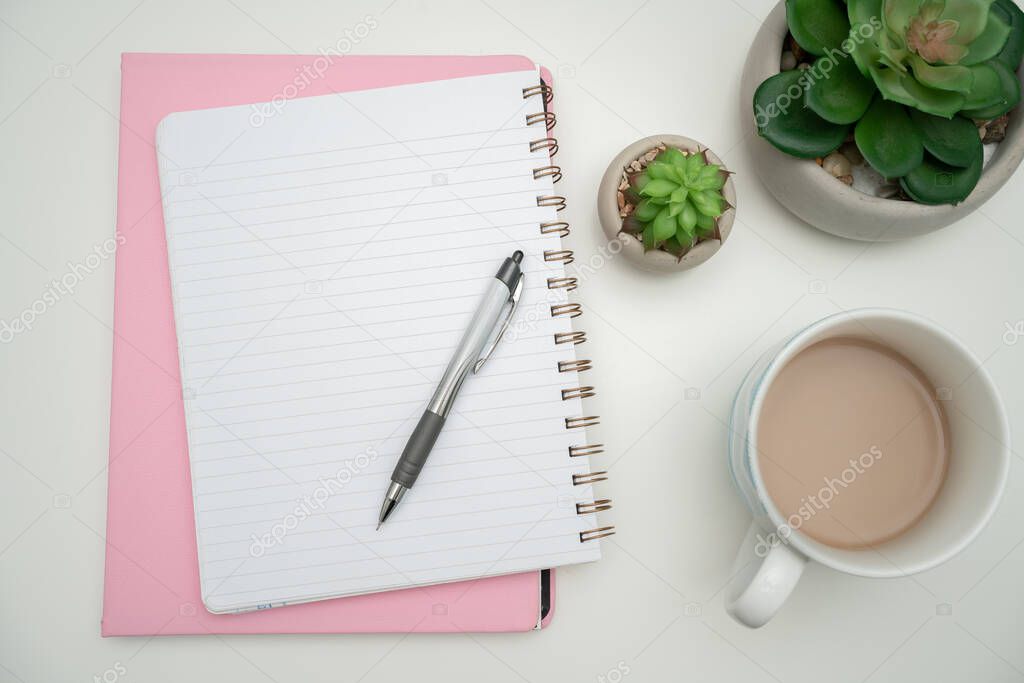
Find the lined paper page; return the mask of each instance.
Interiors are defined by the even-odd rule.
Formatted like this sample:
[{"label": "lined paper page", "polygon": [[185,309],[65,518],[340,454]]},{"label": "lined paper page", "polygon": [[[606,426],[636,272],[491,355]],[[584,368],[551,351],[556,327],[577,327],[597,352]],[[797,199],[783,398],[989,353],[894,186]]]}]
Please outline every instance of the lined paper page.
[{"label": "lined paper page", "polygon": [[[572,486],[572,474],[588,472],[586,458],[569,458],[568,446],[587,443],[584,429],[567,430],[564,419],[583,415],[580,400],[562,400],[562,389],[579,386],[586,376],[558,372],[558,362],[576,360],[573,344],[556,344],[553,335],[572,331],[568,317],[552,317],[550,306],[565,302],[565,290],[548,290],[547,279],[565,276],[563,264],[544,260],[544,252],[562,249],[558,235],[542,235],[540,223],[557,220],[554,208],[537,206],[537,196],[555,194],[549,179],[533,179],[533,169],[550,164],[545,151],[530,152],[529,142],[547,136],[543,124],[527,125],[525,116],[540,109],[538,97],[523,100],[522,89],[539,83],[536,70],[291,100],[274,104],[177,113],[163,120],[158,131],[162,188],[191,463],[203,599],[211,611],[239,610],[535,569],[598,559],[598,542],[580,543],[579,533],[597,525],[593,515],[578,516],[575,503],[594,499],[590,486]],[[514,249],[524,250],[525,292],[509,332],[481,372],[467,380],[423,473],[385,528],[375,532],[379,504],[401,452],[491,277]]]}]

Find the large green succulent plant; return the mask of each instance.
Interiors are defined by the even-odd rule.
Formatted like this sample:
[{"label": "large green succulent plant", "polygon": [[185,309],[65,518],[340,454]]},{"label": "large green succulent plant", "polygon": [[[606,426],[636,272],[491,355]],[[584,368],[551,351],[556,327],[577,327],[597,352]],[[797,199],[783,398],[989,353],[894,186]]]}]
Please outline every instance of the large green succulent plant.
[{"label": "large green succulent plant", "polygon": [[1024,14],[1012,0],[847,0],[845,4],[839,0],[786,0],[787,23],[797,45],[818,58],[809,69],[785,71],[764,81],[754,95],[754,110],[759,133],[779,149],[796,157],[824,157],[844,142],[852,128],[857,146],[867,161],[885,177],[899,180],[907,194],[917,201],[930,204],[958,203],[971,193],[982,171],[982,148],[977,129],[970,119],[990,120],[1012,110],[1022,98],[1016,71],[1024,53]]}]

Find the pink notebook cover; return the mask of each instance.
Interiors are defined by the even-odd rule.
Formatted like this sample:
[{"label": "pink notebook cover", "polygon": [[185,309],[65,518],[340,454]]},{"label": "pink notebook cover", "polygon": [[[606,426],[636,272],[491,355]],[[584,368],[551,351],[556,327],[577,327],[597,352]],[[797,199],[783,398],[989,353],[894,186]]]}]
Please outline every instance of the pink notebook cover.
[{"label": "pink notebook cover", "polygon": [[289,96],[307,96],[533,68],[533,62],[521,56],[466,57],[123,54],[122,63],[121,122],[119,136],[117,230],[123,236],[116,257],[107,534],[102,636],[167,634],[524,631],[536,627],[540,601],[538,572],[340,599],[235,615],[212,615],[201,604],[187,447],[154,137],[157,123],[170,112],[261,102]]}]

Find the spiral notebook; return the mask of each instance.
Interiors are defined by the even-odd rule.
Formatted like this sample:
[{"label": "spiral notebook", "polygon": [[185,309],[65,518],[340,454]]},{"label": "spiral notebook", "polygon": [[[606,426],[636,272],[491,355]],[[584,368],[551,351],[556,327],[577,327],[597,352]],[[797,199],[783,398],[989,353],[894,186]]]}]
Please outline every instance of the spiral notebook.
[{"label": "spiral notebook", "polygon": [[[582,402],[595,391],[579,377],[592,365],[574,352],[585,336],[570,323],[582,310],[567,297],[577,283],[564,269],[573,255],[560,244],[569,227],[558,215],[566,201],[553,190],[562,173],[548,158],[558,145],[547,133],[555,118],[544,106],[551,92],[535,69],[260,104],[171,114],[158,127],[157,146],[189,446],[202,598],[210,612],[232,612],[531,570],[599,559],[599,539],[614,530],[594,520],[611,502],[593,497],[592,485],[606,474],[590,471],[586,456],[601,451],[585,434],[598,418],[584,414]],[[377,510],[392,468],[496,265],[514,249],[524,250],[525,288],[519,310],[505,338],[479,375],[468,381],[416,486],[384,530],[375,532]]]}]

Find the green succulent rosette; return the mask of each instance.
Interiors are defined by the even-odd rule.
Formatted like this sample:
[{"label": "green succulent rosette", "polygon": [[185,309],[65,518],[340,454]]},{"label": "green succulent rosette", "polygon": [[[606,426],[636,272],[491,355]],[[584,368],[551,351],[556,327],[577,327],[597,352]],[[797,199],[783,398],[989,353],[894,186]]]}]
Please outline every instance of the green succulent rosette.
[{"label": "green succulent rosette", "polygon": [[635,210],[623,221],[623,230],[641,238],[646,251],[660,248],[680,257],[698,241],[716,235],[717,220],[730,206],[721,193],[729,174],[719,165],[710,163],[703,152],[686,152],[669,147],[662,151],[640,172],[632,175],[627,193],[631,202],[635,202]]}]

